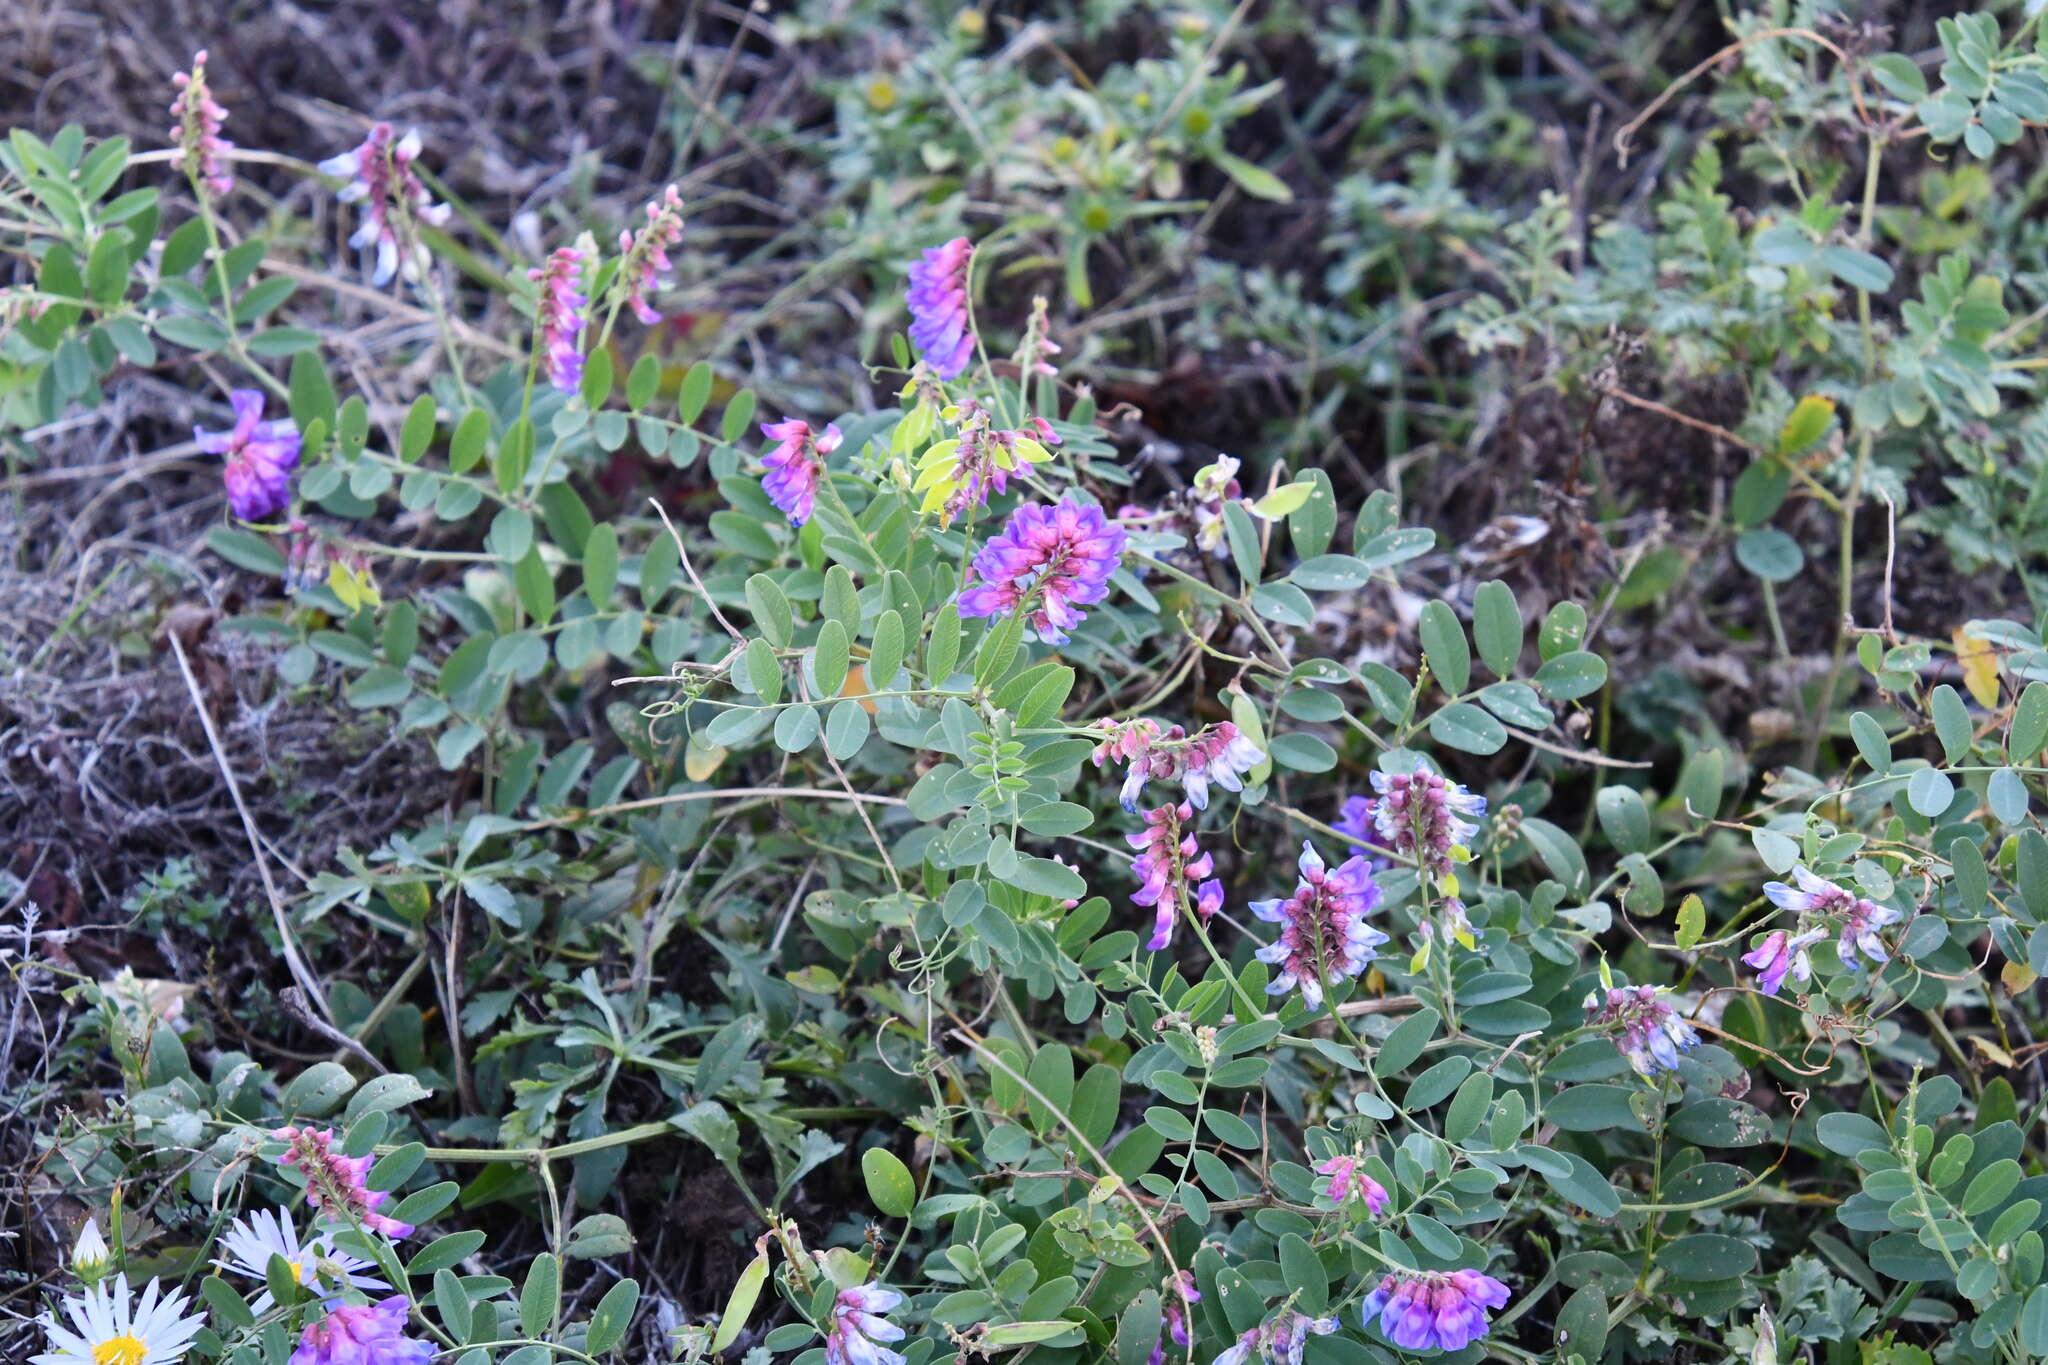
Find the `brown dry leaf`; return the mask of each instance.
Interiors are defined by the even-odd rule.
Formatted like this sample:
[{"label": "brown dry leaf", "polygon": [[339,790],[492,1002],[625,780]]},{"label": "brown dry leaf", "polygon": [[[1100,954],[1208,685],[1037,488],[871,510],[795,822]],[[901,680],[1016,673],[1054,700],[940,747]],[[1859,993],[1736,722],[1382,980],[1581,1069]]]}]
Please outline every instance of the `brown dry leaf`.
[{"label": "brown dry leaf", "polygon": [[1968,637],[1963,626],[1956,626],[1951,633],[1963,674],[1966,688],[1979,705],[1987,709],[1996,709],[2000,699],[1998,655],[1989,642]]},{"label": "brown dry leaf", "polygon": [[1984,1059],[2002,1068],[2013,1068],[2016,1064],[2015,1059],[2004,1049],[1984,1037],[1972,1034],[1966,1039]]},{"label": "brown dry leaf", "polygon": [[856,662],[849,667],[840,695],[843,698],[852,698],[857,699],[862,709],[872,716],[878,714],[878,704],[870,697],[863,664]]}]

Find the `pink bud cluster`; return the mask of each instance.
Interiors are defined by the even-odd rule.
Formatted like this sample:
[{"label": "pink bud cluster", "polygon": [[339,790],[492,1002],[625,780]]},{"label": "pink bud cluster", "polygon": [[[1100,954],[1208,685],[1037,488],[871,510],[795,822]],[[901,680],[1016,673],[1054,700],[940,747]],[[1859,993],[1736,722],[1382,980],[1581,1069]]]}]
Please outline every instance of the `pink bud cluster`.
[{"label": "pink bud cluster", "polygon": [[791,418],[780,423],[760,425],[763,434],[778,443],[761,458],[768,472],[762,479],[762,487],[776,507],[788,517],[793,527],[803,527],[814,513],[816,494],[824,475],[824,458],[838,448],[842,438],[837,424],[828,425],[824,432],[814,435],[807,422]]},{"label": "pink bud cluster", "polygon": [[1132,896],[1134,904],[1155,909],[1154,933],[1146,948],[1155,952],[1170,946],[1182,898],[1190,898],[1197,913],[1206,921],[1222,909],[1225,888],[1213,875],[1213,856],[1200,848],[1191,826],[1196,812],[1190,804],[1165,805],[1144,814],[1145,828],[1125,837],[1140,852],[1132,867],[1142,884]]},{"label": "pink bud cluster", "polygon": [[1198,810],[1207,808],[1211,784],[1233,791],[1242,790],[1242,776],[1264,760],[1265,754],[1231,722],[1220,722],[1191,736],[1178,724],[1162,731],[1155,721],[1141,719],[1122,723],[1104,721],[1096,723],[1109,736],[1097,746],[1092,756],[1098,768],[1111,758],[1123,758],[1129,765],[1119,798],[1125,810],[1135,811],[1145,783],[1152,778],[1182,782],[1189,802]]},{"label": "pink bud cluster", "polygon": [[227,112],[212,96],[206,80],[207,50],[195,52],[190,73],[178,72],[172,78],[179,91],[169,108],[177,122],[169,135],[180,151],[183,170],[205,194],[216,200],[226,195],[234,182],[225,165],[224,156],[235,145],[219,136]]},{"label": "pink bud cluster", "polygon": [[623,258],[613,286],[617,296],[649,327],[661,323],[662,317],[648,302],[648,296],[674,268],[666,250],[680,242],[683,234],[683,203],[677,186],[669,185],[661,198],[645,204],[647,225],[637,233],[623,229],[618,240]]},{"label": "pink bud cluster", "polygon": [[1584,1000],[1587,1026],[1610,1032],[1617,1049],[1637,1073],[1647,1078],[1660,1070],[1676,1072],[1682,1053],[1700,1044],[1699,1033],[1671,1007],[1660,988],[1647,986],[1619,987],[1589,994]]},{"label": "pink bud cluster", "polygon": [[585,364],[579,338],[587,325],[587,297],[578,290],[583,253],[569,246],[552,251],[544,266],[528,270],[528,278],[539,286],[536,326],[550,384],[565,393],[578,390]]},{"label": "pink bud cluster", "polygon": [[1328,869],[1312,845],[1304,840],[1298,862],[1299,882],[1292,897],[1254,902],[1248,907],[1259,919],[1282,926],[1278,940],[1256,952],[1255,957],[1279,969],[1266,992],[1277,995],[1298,988],[1304,1002],[1312,1011],[1322,1006],[1326,979],[1331,983],[1361,975],[1389,937],[1366,923],[1366,915],[1378,904],[1381,894],[1366,858],[1353,857],[1334,870]]},{"label": "pink bud cluster", "polygon": [[270,1135],[289,1144],[280,1164],[297,1167],[306,1178],[308,1203],[335,1219],[351,1221],[394,1238],[409,1236],[415,1228],[377,1211],[387,1198],[386,1192],[369,1190],[364,1182],[372,1164],[370,1157],[348,1157],[334,1150],[334,1131],[285,1125]]}]

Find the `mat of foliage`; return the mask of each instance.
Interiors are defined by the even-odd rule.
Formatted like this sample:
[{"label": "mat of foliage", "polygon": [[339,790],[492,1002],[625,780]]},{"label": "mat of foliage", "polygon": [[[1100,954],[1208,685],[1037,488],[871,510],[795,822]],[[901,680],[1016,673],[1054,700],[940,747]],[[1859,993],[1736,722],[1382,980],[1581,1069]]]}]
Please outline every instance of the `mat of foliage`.
[{"label": "mat of foliage", "polygon": [[21,113],[0,145],[0,1067],[0,1350],[41,1365],[330,1365],[651,1360],[927,1365],[943,1356],[1159,1365],[1494,1359],[1927,1365],[2048,1358],[2042,992],[2048,950],[2042,494],[2048,25],[2022,7],[1887,7],[1853,23],[1809,5],[1323,4],[292,6],[98,3],[0,14],[1,86]]}]

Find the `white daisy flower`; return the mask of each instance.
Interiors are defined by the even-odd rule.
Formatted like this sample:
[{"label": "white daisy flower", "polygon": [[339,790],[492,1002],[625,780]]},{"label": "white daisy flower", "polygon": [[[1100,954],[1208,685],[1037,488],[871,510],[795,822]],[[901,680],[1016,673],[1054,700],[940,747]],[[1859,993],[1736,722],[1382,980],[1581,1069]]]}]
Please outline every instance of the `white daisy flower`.
[{"label": "white daisy flower", "polygon": [[[233,1221],[221,1234],[218,1248],[224,1255],[211,1263],[219,1268],[265,1281],[272,1256],[284,1259],[295,1282],[325,1294],[346,1286],[364,1289],[388,1289],[388,1285],[377,1277],[357,1273],[371,1268],[370,1262],[336,1251],[324,1235],[315,1235],[302,1242],[285,1209],[258,1210]],[[272,1299],[266,1288],[251,1304],[258,1314],[271,1307]]]},{"label": "white daisy flower", "polygon": [[159,1282],[152,1278],[138,1302],[131,1303],[131,1291],[125,1275],[119,1275],[63,1300],[62,1308],[69,1322],[64,1325],[48,1314],[42,1320],[52,1350],[30,1358],[30,1365],[171,1365],[184,1357],[192,1339],[205,1322],[202,1315],[183,1316],[191,1301],[180,1293],[160,1294]]}]

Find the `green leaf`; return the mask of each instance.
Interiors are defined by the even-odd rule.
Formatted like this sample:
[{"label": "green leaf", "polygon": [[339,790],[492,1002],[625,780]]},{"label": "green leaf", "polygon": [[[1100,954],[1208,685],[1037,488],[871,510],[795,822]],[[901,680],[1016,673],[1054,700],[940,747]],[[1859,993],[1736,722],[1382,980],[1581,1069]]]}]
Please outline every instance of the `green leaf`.
[{"label": "green leaf", "polygon": [[[892,608],[883,612],[877,620],[865,671],[869,691],[886,690],[901,667],[905,652],[905,632],[902,614]],[[1029,725],[1042,723],[1042,718],[1021,723]],[[1072,685],[1072,676],[1069,670],[1068,687]]]},{"label": "green leaf", "polygon": [[1159,1291],[1147,1287],[1134,1296],[1118,1317],[1115,1336],[1115,1365],[1145,1365],[1160,1339],[1163,1317]]},{"label": "green leaf", "polygon": [[432,395],[420,394],[409,409],[401,430],[398,454],[401,461],[408,464],[418,463],[428,448],[436,431],[437,407]]},{"label": "green leaf", "polygon": [[529,1268],[519,1299],[519,1317],[524,1334],[530,1338],[539,1339],[550,1330],[559,1311],[561,1283],[561,1274],[559,1260],[552,1253],[542,1253],[535,1257]]},{"label": "green leaf", "polygon": [[722,416],[721,425],[722,438],[727,445],[735,443],[746,431],[756,409],[756,398],[752,390],[742,389],[729,400]]},{"label": "green leaf", "polygon": [[907,1166],[886,1148],[876,1147],[863,1152],[861,1165],[870,1202],[881,1212],[891,1217],[908,1218],[917,1199],[915,1183]]},{"label": "green leaf", "polygon": [[835,759],[843,761],[853,756],[867,741],[872,726],[867,713],[857,700],[844,699],[833,705],[826,719],[824,730],[826,751]]},{"label": "green leaf", "polygon": [[1745,531],[1737,538],[1735,549],[1736,558],[1744,568],[1761,579],[1774,584],[1787,582],[1798,576],[1804,566],[1804,555],[1798,544],[1787,534],[1774,528],[1767,527]]},{"label": "green leaf", "polygon": [[1894,277],[1891,267],[1871,252],[1843,246],[1826,246],[1819,251],[1821,263],[1836,278],[1856,289],[1870,293],[1883,293],[1890,290]]},{"label": "green leaf", "polygon": [[1604,1295],[1597,1285],[1585,1284],[1568,1297],[1555,1320],[1555,1342],[1558,1360],[1575,1356],[1587,1362],[1598,1362],[1603,1356],[1609,1333],[1608,1306]]},{"label": "green leaf", "polygon": [[2007,756],[2009,762],[2018,765],[2031,765],[2048,741],[2048,683],[2032,680],[2021,693],[2007,737]]},{"label": "green leaf", "polygon": [[639,1296],[639,1288],[635,1279],[628,1278],[618,1281],[601,1299],[592,1314],[584,1347],[588,1354],[601,1357],[614,1348],[623,1337],[632,1320]]},{"label": "green leaf", "polygon": [[412,1278],[429,1277],[437,1271],[457,1265],[480,1248],[486,1240],[486,1234],[480,1230],[464,1230],[440,1237],[415,1254],[404,1266],[407,1276]]},{"label": "green leaf", "polygon": [[793,610],[779,583],[767,574],[756,572],[745,581],[745,597],[756,628],[767,642],[777,648],[786,648],[791,642],[794,623]]},{"label": "green leaf", "polygon": [[1689,950],[1697,944],[1704,934],[1704,905],[1698,894],[1687,894],[1681,903],[1676,919],[1674,941],[1679,950]]},{"label": "green leaf", "polygon": [[757,638],[748,642],[744,654],[745,687],[765,705],[773,706],[780,698],[783,681],[779,663],[773,649],[765,640]]},{"label": "green leaf", "polygon": [[208,531],[207,547],[237,567],[270,578],[281,577],[286,567],[285,557],[267,538],[252,532],[219,526]]},{"label": "green leaf", "polygon": [[609,607],[615,591],[619,557],[617,534],[612,525],[605,523],[593,528],[583,547],[583,567],[585,592],[592,606],[601,611]]},{"label": "green leaf", "polygon": [[1559,1195],[1598,1218],[1612,1218],[1620,1212],[1621,1198],[1604,1176],[1582,1158],[1573,1153],[1553,1151],[1549,1153],[1558,1163],[1537,1168],[1546,1184]]},{"label": "green leaf", "polygon": [[1398,1075],[1416,1060],[1433,1037],[1442,1018],[1437,1011],[1425,1007],[1395,1027],[1388,1035],[1371,1061],[1373,1075],[1383,1080]]},{"label": "green leaf", "polygon": [[545,625],[552,619],[556,603],[555,592],[551,574],[537,547],[531,547],[515,565],[512,572],[515,588],[520,601],[536,624]]},{"label": "green leaf", "polygon": [[1081,874],[1062,864],[1043,857],[1025,856],[1019,858],[1017,867],[1006,875],[999,875],[1000,880],[1021,890],[1059,900],[1078,899],[1086,894],[1087,884]]},{"label": "green leaf", "polygon": [[451,472],[463,473],[476,466],[484,456],[490,430],[489,416],[481,409],[472,409],[460,420],[451,436],[449,448],[449,461]]},{"label": "green leaf", "polygon": [[1598,691],[1607,681],[1608,671],[1605,661],[1596,654],[1574,650],[1551,655],[1535,674],[1533,680],[1538,690],[1551,699],[1563,701],[1575,700]]},{"label": "green leaf", "polygon": [[1432,739],[1451,748],[1479,755],[1489,755],[1499,751],[1507,742],[1508,732],[1501,724],[1485,711],[1470,703],[1455,702],[1439,710],[1431,717],[1428,728]]},{"label": "green leaf", "polygon": [[709,361],[700,360],[692,365],[681,383],[678,396],[678,419],[685,426],[693,425],[707,406],[713,387],[713,372]]},{"label": "green leaf", "polygon": [[1908,780],[1906,790],[1907,801],[1915,812],[1931,818],[1944,814],[1953,801],[1955,793],[1952,780],[1942,771],[1932,768],[1924,768],[1914,772]]},{"label": "green leaf", "polygon": [[658,387],[660,375],[660,362],[653,350],[643,353],[630,370],[626,384],[626,395],[629,408],[636,413],[642,411],[653,398]]},{"label": "green leaf", "polygon": [[1755,1270],[1757,1260],[1757,1249],[1748,1242],[1720,1234],[1702,1233],[1681,1237],[1660,1249],[1657,1255],[1658,1266],[1677,1278],[1704,1281],[1732,1279]]},{"label": "green leaf", "polygon": [[1595,796],[1596,813],[1602,829],[1611,844],[1621,853],[1634,853],[1646,851],[1652,842],[1650,818],[1642,796],[1632,788],[1616,785],[1600,789]]},{"label": "green leaf", "polygon": [[1892,761],[1891,744],[1881,725],[1867,713],[1859,711],[1850,716],[1850,728],[1853,741],[1860,755],[1875,774],[1882,776],[1891,770]]},{"label": "green leaf", "polygon": [[752,1315],[768,1276],[769,1258],[765,1251],[757,1254],[736,1280],[720,1319],[709,1353],[716,1357],[726,1351],[737,1338]]},{"label": "green leaf", "polygon": [[1513,592],[1504,582],[1494,580],[1480,585],[1475,593],[1473,607],[1473,637],[1483,661],[1498,678],[1507,679],[1513,676],[1521,651],[1523,639],[1523,623]]},{"label": "green leaf", "polygon": [[435,1272],[433,1278],[433,1298],[444,1327],[457,1342],[468,1339],[472,1321],[471,1302],[461,1283],[450,1269],[442,1269]]},{"label": "green leaf", "polygon": [[1952,765],[1962,762],[1968,754],[1973,738],[1973,728],[1967,707],[1960,695],[1951,685],[1944,683],[1937,686],[1931,694],[1930,709],[1936,733],[1944,752],[1946,762]]},{"label": "green leaf", "polygon": [[1928,96],[1928,87],[1925,77],[1917,64],[1910,57],[1897,53],[1884,53],[1869,59],[1868,70],[1873,79],[1889,93],[1902,100],[1916,104]]},{"label": "green leaf", "polygon": [[1428,664],[1447,694],[1456,695],[1466,691],[1470,680],[1471,658],[1463,627],[1450,607],[1439,599],[1425,604],[1420,617],[1419,633]]},{"label": "green leaf", "polygon": [[338,404],[335,391],[324,366],[316,353],[308,351],[296,355],[290,365],[288,386],[290,415],[302,433],[317,419],[328,430],[334,430]]},{"label": "green leaf", "polygon": [[1226,151],[1216,150],[1210,153],[1210,160],[1222,170],[1243,190],[1254,197],[1272,202],[1291,202],[1294,196],[1291,189],[1277,175]]},{"label": "green leaf", "polygon": [[821,626],[813,654],[814,672],[821,698],[838,697],[844,686],[849,667],[849,641],[847,629],[836,619],[829,619]]}]

